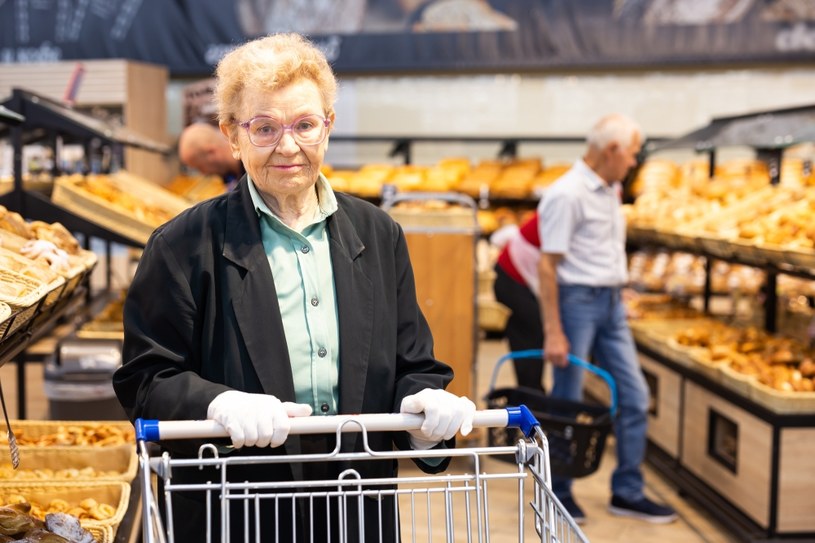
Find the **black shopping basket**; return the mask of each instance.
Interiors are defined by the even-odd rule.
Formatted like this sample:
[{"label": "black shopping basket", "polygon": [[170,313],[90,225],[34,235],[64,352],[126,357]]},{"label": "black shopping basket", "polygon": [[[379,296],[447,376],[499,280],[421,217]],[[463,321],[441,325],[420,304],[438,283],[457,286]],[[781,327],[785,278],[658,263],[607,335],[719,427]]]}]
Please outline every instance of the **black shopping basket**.
[{"label": "black shopping basket", "polygon": [[[528,358],[542,358],[543,350],[527,350],[508,353],[499,359],[494,368],[486,400],[489,408],[502,408],[510,406],[526,405],[536,417],[548,439],[552,474],[574,478],[585,477],[598,469],[603,454],[607,436],[611,429],[617,406],[616,384],[608,372],[572,355],[568,356],[569,362],[595,373],[605,381],[611,393],[611,406],[605,406],[555,398],[547,395],[542,390],[525,387],[495,389],[495,384],[500,367],[509,360]],[[523,436],[516,428],[490,428],[488,435],[489,446],[515,445]],[[514,462],[512,458],[505,459]]]}]

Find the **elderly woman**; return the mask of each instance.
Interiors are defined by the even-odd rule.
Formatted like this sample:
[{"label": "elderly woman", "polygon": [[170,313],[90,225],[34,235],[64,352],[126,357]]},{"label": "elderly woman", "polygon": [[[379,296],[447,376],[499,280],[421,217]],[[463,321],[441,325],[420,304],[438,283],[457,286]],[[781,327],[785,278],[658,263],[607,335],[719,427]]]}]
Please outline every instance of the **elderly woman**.
[{"label": "elderly woman", "polygon": [[[417,304],[413,276],[403,231],[387,214],[367,202],[333,191],[320,170],[335,117],[336,81],[323,54],[299,35],[279,34],[249,42],[226,55],[216,69],[220,128],[229,141],[233,155],[244,163],[247,173],[232,192],[199,204],[156,230],[147,244],[124,305],[124,363],[114,376],[115,393],[131,418],[212,419],[226,427],[232,442],[231,454],[292,454],[333,450],[333,437],[289,436],[289,417],[401,411],[426,414],[421,431],[372,433],[368,438],[373,449],[451,447],[453,435],[471,431],[474,403],[443,390],[452,378],[452,369],[434,358],[431,332]],[[229,470],[236,480],[294,480],[337,477],[331,466],[324,464],[278,464]],[[205,529],[205,498],[189,494],[173,501],[176,541],[201,541]],[[308,529],[308,511],[298,506],[293,524],[291,513],[270,506],[260,512],[262,533],[280,533],[280,540],[290,541],[286,531]],[[354,466],[366,477],[392,477],[397,473],[394,461]],[[366,534],[379,541],[377,502],[371,499],[373,510],[365,516]],[[231,513],[233,539],[243,541],[243,511]],[[343,437],[343,450],[362,450],[358,433]],[[196,444],[164,443],[177,454],[191,454]],[[385,506],[382,524],[393,535],[394,508]],[[438,472],[447,466],[420,463],[427,472]],[[202,480],[221,477],[202,473]]]}]

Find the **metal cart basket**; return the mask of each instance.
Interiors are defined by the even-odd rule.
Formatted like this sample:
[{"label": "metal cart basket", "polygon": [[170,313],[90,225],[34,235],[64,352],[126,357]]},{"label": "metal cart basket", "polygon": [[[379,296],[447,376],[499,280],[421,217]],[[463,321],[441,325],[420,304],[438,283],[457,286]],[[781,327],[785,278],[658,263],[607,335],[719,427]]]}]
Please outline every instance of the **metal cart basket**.
[{"label": "metal cart basket", "polygon": [[[340,452],[338,446],[328,454],[285,456],[223,456],[213,444],[203,444],[194,459],[171,458],[169,454],[151,455],[149,442],[192,438],[205,439],[227,436],[222,426],[212,421],[136,421],[141,470],[140,475],[143,500],[143,536],[146,543],[179,541],[173,531],[172,510],[178,492],[207,494],[217,505],[207,509],[207,541],[337,541],[341,542],[442,541],[450,542],[529,541],[554,542],[588,541],[551,490],[547,440],[528,409],[521,407],[476,412],[475,427],[510,426],[521,428],[524,436],[513,446],[464,448],[418,451],[374,451],[368,446],[367,432],[396,431],[420,428],[423,415],[367,415],[293,418],[292,434],[334,434],[339,444],[342,432],[361,432],[364,452]],[[275,463],[316,463],[387,461],[416,458],[431,464],[450,456],[450,465],[444,473],[365,479],[355,469],[347,469],[336,479],[250,482],[235,480],[229,475],[240,466],[258,467]],[[332,524],[340,529],[321,539],[294,528],[290,535],[281,536],[277,528],[261,533],[261,517],[285,510],[308,520],[312,528]],[[174,482],[182,470],[198,470],[215,469],[219,478],[195,485]],[[494,455],[514,455],[516,463],[494,462]],[[230,534],[230,521],[241,523],[241,535]],[[489,499],[502,487],[510,487],[498,501]],[[372,510],[361,503],[375,503],[372,518],[361,518]],[[381,521],[390,514],[396,520],[391,526]],[[153,490],[158,485],[164,489],[160,495]]]},{"label": "metal cart basket", "polygon": [[[553,473],[574,478],[586,477],[598,469],[603,455],[606,439],[611,430],[617,407],[617,395],[616,384],[612,376],[606,371],[572,355],[568,355],[568,361],[598,375],[608,386],[611,398],[611,406],[605,406],[556,398],[546,395],[541,390],[521,386],[514,388],[495,389],[498,374],[502,365],[510,360],[530,358],[542,358],[543,350],[526,350],[507,353],[498,360],[492,374],[486,398],[488,407],[498,408],[510,405],[525,405],[529,407],[548,438],[550,453],[550,468]],[[488,430],[488,444],[495,446],[515,443],[520,437],[515,428],[492,428]],[[504,456],[504,460],[513,462],[513,458]]]}]

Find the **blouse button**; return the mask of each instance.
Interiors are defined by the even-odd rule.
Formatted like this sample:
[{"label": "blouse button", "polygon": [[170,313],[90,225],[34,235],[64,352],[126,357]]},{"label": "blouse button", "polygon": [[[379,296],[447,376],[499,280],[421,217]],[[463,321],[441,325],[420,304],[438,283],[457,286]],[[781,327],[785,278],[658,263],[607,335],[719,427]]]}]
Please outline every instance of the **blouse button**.
[{"label": "blouse button", "polygon": [[301,251],[303,254],[307,254],[309,251],[310,250],[308,246],[303,246],[301,247]]},{"label": "blouse button", "polygon": [[321,347],[318,351],[318,356],[322,358],[326,356],[327,354],[327,350],[323,347]]},{"label": "blouse button", "polygon": [[320,410],[324,413],[326,413],[328,412],[330,408],[328,404],[329,403],[324,403],[320,406]]}]

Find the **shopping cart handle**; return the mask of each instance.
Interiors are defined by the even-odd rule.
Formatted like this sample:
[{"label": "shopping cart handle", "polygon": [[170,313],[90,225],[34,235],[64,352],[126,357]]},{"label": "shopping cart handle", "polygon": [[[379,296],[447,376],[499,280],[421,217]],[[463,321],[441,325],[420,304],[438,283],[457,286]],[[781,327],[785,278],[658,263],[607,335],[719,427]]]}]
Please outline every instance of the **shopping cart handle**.
[{"label": "shopping cart handle", "polygon": [[[290,419],[291,427],[290,434],[318,434],[335,433],[340,429],[344,432],[361,432],[364,426],[366,431],[401,431],[421,428],[425,416],[414,414],[362,414],[354,415],[295,417]],[[165,421],[138,419],[135,422],[137,440],[152,442],[161,440],[182,439],[195,439],[229,437],[226,429],[220,424],[211,420],[185,421]],[[476,411],[473,421],[473,427],[519,427],[527,437],[538,423],[529,409],[524,406],[501,409],[495,409]]]},{"label": "shopping cart handle", "polygon": [[[567,357],[570,363],[581,367],[597,375],[604,380],[609,389],[611,398],[610,405],[610,413],[612,418],[616,415],[618,402],[618,397],[616,383],[614,379],[609,372],[577,357],[569,353]],[[543,358],[545,352],[541,349],[533,349],[529,350],[515,351],[506,354],[498,360],[493,371],[490,382],[489,391],[494,391],[499,370],[502,365],[510,360],[532,358]]]}]

